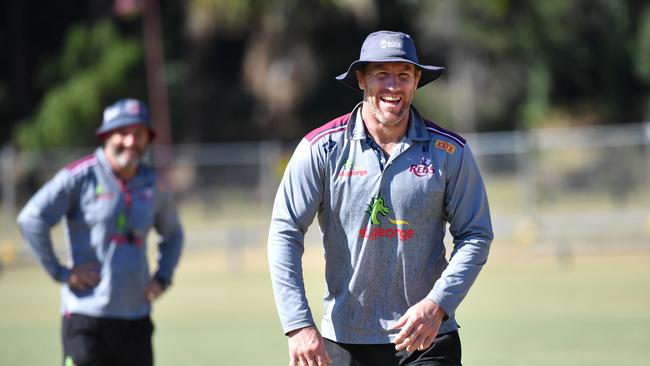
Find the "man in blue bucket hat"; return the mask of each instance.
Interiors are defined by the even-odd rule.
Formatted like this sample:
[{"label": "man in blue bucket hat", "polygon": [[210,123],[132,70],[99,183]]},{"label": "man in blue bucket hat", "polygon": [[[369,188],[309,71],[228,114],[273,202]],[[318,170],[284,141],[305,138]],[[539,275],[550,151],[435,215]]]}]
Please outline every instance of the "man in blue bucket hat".
[{"label": "man in blue bucket hat", "polygon": [[[359,58],[337,80],[363,93],[363,100],[349,113],[333,120],[307,134],[300,142],[286,169],[275,199],[268,241],[268,254],[272,284],[283,331],[288,337],[290,365],[461,365],[461,349],[455,312],[486,262],[493,235],[486,193],[478,167],[466,139],[423,118],[411,104],[416,90],[439,77],[444,69],[419,62],[413,39],[405,33],[380,31],[370,34],[364,41]],[[320,331],[316,327],[307,301],[302,272],[302,257],[306,230],[316,216],[321,230],[325,261],[324,313]],[[443,241],[447,224],[453,239],[453,250],[448,260]]]},{"label": "man in blue bucket hat", "polygon": [[[51,278],[62,284],[61,295],[63,365],[153,365],[151,304],[170,284],[182,250],[183,233],[169,189],[158,178],[152,168],[143,163],[143,157],[155,135],[146,105],[136,99],[122,99],[105,109],[102,124],[95,132],[104,143],[94,153],[65,166],[31,198],[19,215],[18,222],[24,237]],[[64,217],[68,249],[68,263],[62,263],[55,253],[49,231]],[[147,254],[147,235],[152,227],[159,235],[157,268],[152,273],[149,269]]]}]

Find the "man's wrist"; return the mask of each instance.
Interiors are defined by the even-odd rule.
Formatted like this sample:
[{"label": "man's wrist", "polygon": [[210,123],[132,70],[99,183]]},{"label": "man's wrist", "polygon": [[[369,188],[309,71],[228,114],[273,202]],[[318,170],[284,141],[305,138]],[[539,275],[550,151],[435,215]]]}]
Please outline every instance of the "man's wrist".
[{"label": "man's wrist", "polygon": [[154,280],[159,283],[160,287],[161,285],[162,290],[166,290],[171,284],[171,280],[157,274],[157,275],[154,276]]},{"label": "man's wrist", "polygon": [[304,330],[308,328],[312,328],[316,329],[315,325],[309,325],[294,329],[284,334],[288,337],[291,337]]},{"label": "man's wrist", "polygon": [[61,283],[67,283],[69,279],[70,275],[70,269],[66,267],[62,266],[59,266],[58,271],[57,269],[55,280]]},{"label": "man's wrist", "polygon": [[441,321],[445,321],[449,319],[449,317],[446,312],[438,303],[428,298],[425,299],[429,301],[433,304],[434,304],[435,308],[433,315],[441,317]]}]

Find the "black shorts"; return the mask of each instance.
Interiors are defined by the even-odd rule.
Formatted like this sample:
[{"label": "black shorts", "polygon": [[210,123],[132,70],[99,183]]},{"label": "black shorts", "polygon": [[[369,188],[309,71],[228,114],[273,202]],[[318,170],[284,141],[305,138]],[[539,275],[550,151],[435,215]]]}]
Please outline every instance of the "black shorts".
[{"label": "black shorts", "polygon": [[459,335],[457,331],[438,335],[433,343],[428,349],[421,351],[415,351],[410,353],[405,350],[396,351],[393,344],[375,344],[371,345],[361,344],[348,344],[335,342],[326,339],[326,349],[333,362],[329,366],[404,366],[408,365],[437,366],[461,366],[461,345]]},{"label": "black shorts", "polygon": [[62,324],[62,337],[64,356],[63,366],[132,366],[139,365],[149,366],[153,365],[152,336],[154,328],[150,317],[132,320],[100,318],[76,314],[70,314],[63,317]]}]

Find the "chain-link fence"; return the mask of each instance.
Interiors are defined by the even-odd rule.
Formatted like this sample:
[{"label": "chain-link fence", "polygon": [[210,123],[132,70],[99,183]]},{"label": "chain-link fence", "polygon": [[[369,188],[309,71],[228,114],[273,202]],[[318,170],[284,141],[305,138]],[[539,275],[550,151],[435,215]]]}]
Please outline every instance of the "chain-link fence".
[{"label": "chain-link fence", "polygon": [[489,193],[497,239],[563,252],[575,250],[597,250],[605,246],[626,249],[642,247],[650,250],[650,123],[624,125],[542,129],[525,132],[485,133],[467,136],[481,165]]},{"label": "chain-link fence", "polygon": [[[481,168],[489,195],[497,243],[525,246],[564,253],[576,250],[598,250],[602,248],[650,248],[650,122],[624,125],[542,129],[529,131],[483,133],[466,135]],[[186,231],[188,249],[222,247],[235,257],[242,247],[265,243],[273,198],[285,165],[297,142],[290,144],[266,141],[250,143],[228,143],[193,145],[176,145],[172,147],[173,161],[167,175],[173,187]],[[32,257],[19,237],[15,222],[16,214],[30,196],[62,166],[92,152],[92,148],[71,150],[33,151],[18,151],[6,146],[0,154],[0,167],[3,237],[0,241],[0,261],[6,263]],[[316,244],[319,234],[313,225],[307,238]],[[60,229],[54,232],[60,244]]]}]

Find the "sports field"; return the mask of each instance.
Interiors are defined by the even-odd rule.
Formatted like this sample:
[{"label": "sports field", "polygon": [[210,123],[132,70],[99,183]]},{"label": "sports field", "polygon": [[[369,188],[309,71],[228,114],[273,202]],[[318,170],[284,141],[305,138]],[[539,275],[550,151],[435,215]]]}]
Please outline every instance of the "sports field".
[{"label": "sports field", "polygon": [[[460,322],[465,365],[498,366],[577,365],[650,365],[650,252],[609,252],[577,254],[568,262],[558,262],[555,257],[526,248],[501,246],[495,241],[490,262],[458,312]],[[234,273],[225,252],[208,250],[188,250],[182,260],[173,289],[159,300],[154,311],[156,365],[288,365],[286,340],[281,333],[272,298],[264,248],[260,247],[244,250],[239,257],[243,264]],[[58,286],[47,278],[39,266],[17,265],[5,269],[0,275],[0,365],[60,365],[58,298]],[[319,296],[322,291],[321,249],[313,245],[307,249],[305,262],[309,293],[314,313],[320,314]]]}]

